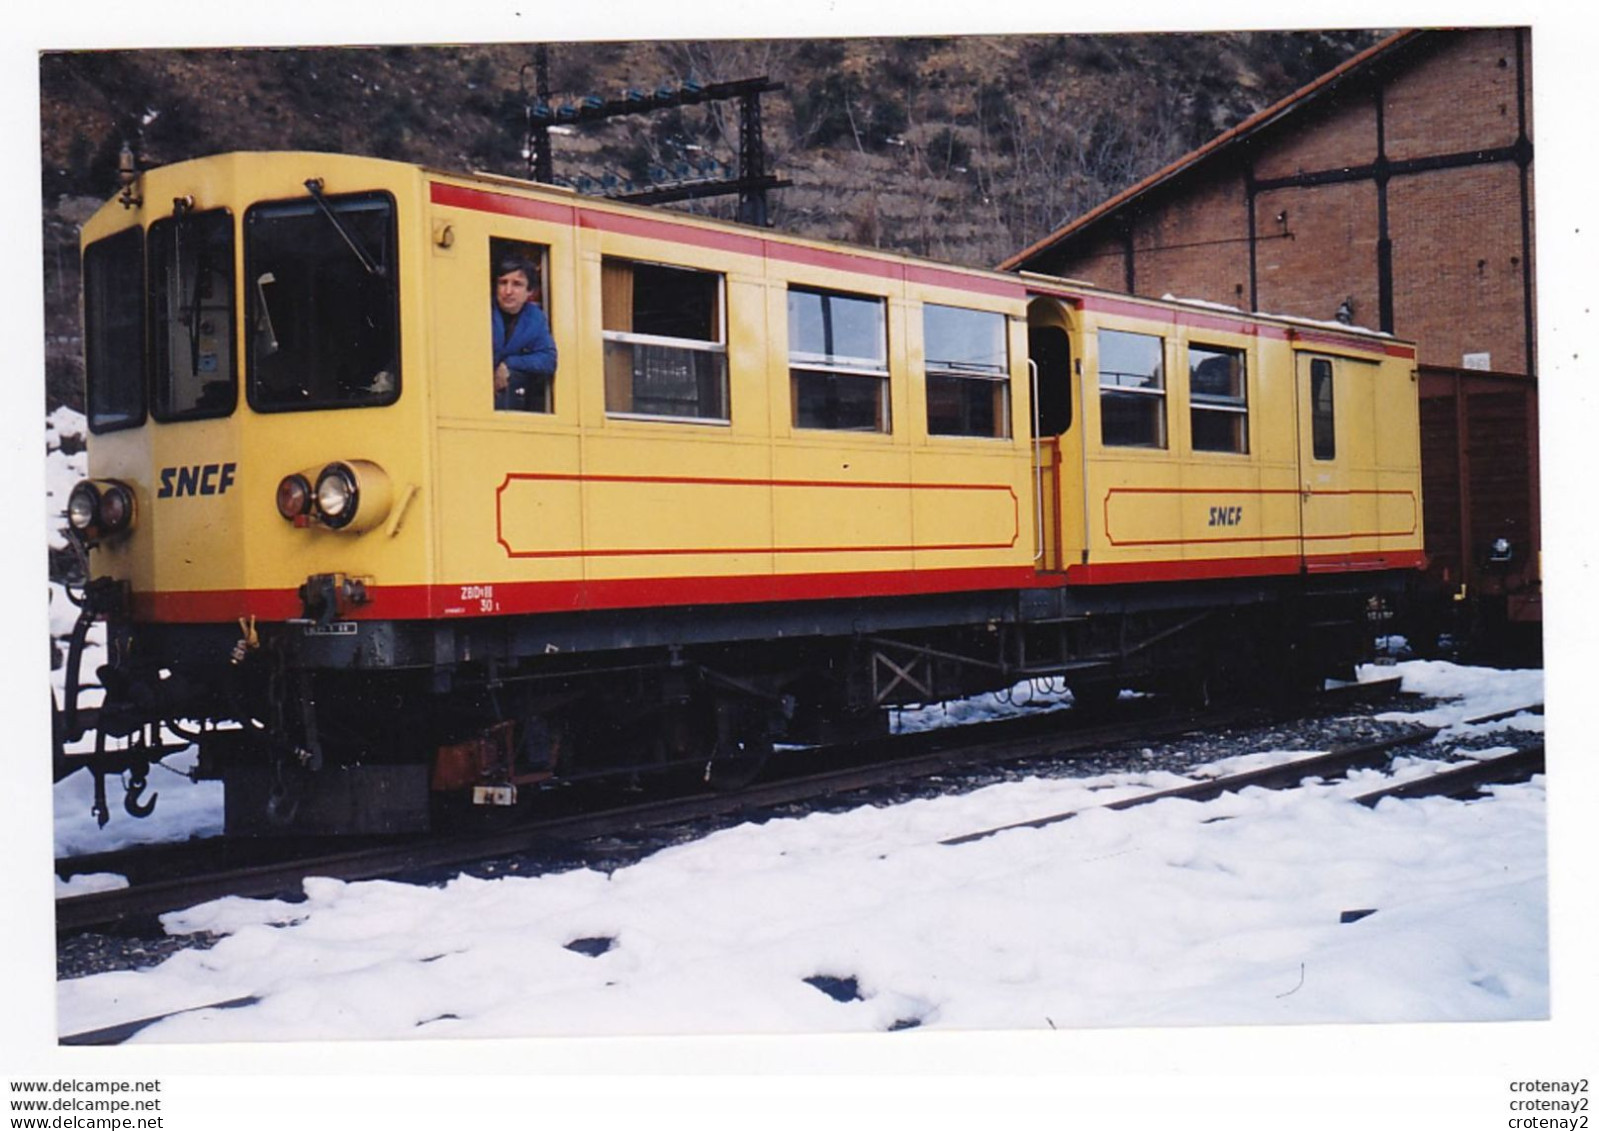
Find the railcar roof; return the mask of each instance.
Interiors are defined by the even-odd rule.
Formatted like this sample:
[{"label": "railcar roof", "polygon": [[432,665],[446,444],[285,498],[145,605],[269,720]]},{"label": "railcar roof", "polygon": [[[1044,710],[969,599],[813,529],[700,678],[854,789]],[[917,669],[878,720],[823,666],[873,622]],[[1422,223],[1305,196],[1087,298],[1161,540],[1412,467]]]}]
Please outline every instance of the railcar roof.
[{"label": "railcar roof", "polygon": [[[212,154],[145,170],[171,176],[186,166],[239,158],[282,158],[327,159],[407,170],[429,179],[481,187],[485,191],[511,192],[521,196],[557,201],[569,207],[645,217],[654,222],[705,231],[717,231],[796,248],[813,248],[886,263],[896,263],[951,273],[1014,290],[1016,296],[1049,295],[1066,298],[1095,296],[1158,310],[1178,309],[1224,315],[1248,321],[1300,327],[1369,342],[1401,342],[1392,335],[1368,328],[1289,315],[1248,311],[1222,304],[1167,295],[1157,299],[1104,288],[1082,280],[1025,271],[1007,271],[957,264],[907,253],[778,231],[727,220],[693,215],[578,193],[573,189],[480,170],[460,171],[371,156],[295,150],[237,150]],[[118,197],[111,197],[102,208],[118,205]]]}]

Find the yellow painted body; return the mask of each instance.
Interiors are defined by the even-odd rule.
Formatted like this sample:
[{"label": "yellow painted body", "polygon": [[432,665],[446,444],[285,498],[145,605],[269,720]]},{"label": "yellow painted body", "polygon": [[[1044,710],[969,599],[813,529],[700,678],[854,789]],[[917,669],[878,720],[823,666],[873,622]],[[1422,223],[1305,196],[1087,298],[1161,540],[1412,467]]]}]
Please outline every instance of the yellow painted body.
[{"label": "yellow painted body", "polygon": [[[370,598],[352,617],[453,617],[661,604],[871,595],[1261,573],[1413,563],[1421,548],[1416,390],[1409,359],[1384,350],[1387,339],[1325,331],[1314,348],[1286,321],[1228,315],[1234,330],[1193,328],[1194,309],[917,261],[615,204],[497,178],[450,175],[389,162],[321,154],[231,154],[144,172],[136,209],[110,203],[84,227],[84,244],[170,214],[174,197],[232,210],[240,252],[234,264],[240,371],[253,316],[240,221],[255,201],[304,199],[306,178],[320,178],[328,195],[383,190],[397,207],[401,397],[391,406],[329,411],[255,412],[243,395],[228,418],[145,425],[92,438],[91,475],[127,481],[138,497],[136,529],[95,549],[94,572],[126,579],[152,619],[187,621],[296,616],[298,587],[317,574],[361,578]],[[730,408],[725,422],[645,419],[607,412],[600,262],[606,257],[714,271],[721,279]],[[887,310],[888,432],[844,432],[794,426],[786,300],[792,285],[883,298]],[[923,312],[928,303],[1003,314],[1010,377],[1008,426],[1003,437],[929,435]],[[544,305],[560,357],[549,414],[494,410],[491,373],[491,240],[513,240],[546,248]],[[1114,448],[1101,444],[1096,341],[1102,327],[1163,334],[1167,353],[1165,449]],[[1247,351],[1249,453],[1195,453],[1188,442],[1185,343],[1191,338]],[[279,480],[336,461],[371,461],[388,477],[385,520],[359,532],[289,524],[275,510]],[[1034,450],[1027,333],[1029,291],[1057,297],[1074,353],[1073,427]],[[1308,358],[1329,357],[1337,367],[1337,461],[1306,461]],[[161,469],[235,464],[233,490],[158,498]]]},{"label": "yellow painted body", "polygon": [[[140,607],[155,620],[228,620],[247,615],[281,616],[295,608],[294,590],[313,574],[338,572],[388,583],[418,584],[428,576],[434,517],[429,508],[412,506],[399,530],[350,534],[322,528],[295,529],[278,516],[273,497],[282,476],[337,460],[370,460],[380,465],[399,492],[414,484],[426,495],[434,473],[429,443],[430,408],[424,288],[401,283],[404,394],[391,406],[326,412],[254,412],[241,389],[236,410],[227,418],[163,423],[149,418],[142,427],[90,437],[90,475],[121,479],[135,489],[138,517],[132,534],[94,549],[95,573],[129,579]],[[421,208],[422,176],[402,166],[382,165],[380,177],[369,160],[328,155],[234,154],[145,171],[139,182],[144,206],[131,211],[112,201],[83,227],[84,247],[112,231],[172,214],[172,198],[190,195],[197,211],[227,207],[234,215],[235,232],[250,203],[306,197],[305,178],[322,177],[329,195],[381,187],[394,195],[401,210]],[[236,483],[227,493],[159,498],[161,469],[235,463]],[[399,230],[401,269],[426,257],[423,230],[402,224]],[[239,327],[249,327],[243,257],[237,254],[234,267]]]},{"label": "yellow painted body", "polygon": [[[1078,290],[1057,316],[1070,334],[1079,371],[1073,374],[1074,427],[1059,439],[1060,557],[1073,583],[1125,582],[1415,567],[1422,553],[1418,400],[1412,347],[1382,336]],[[1098,344],[1103,331],[1129,331],[1161,338],[1165,376],[1164,447],[1118,446],[1104,442]],[[1246,452],[1196,450],[1187,354],[1191,345],[1240,351],[1246,363]],[[1330,367],[1335,391],[1332,428],[1337,450],[1330,460],[1315,457],[1309,373],[1313,358]]]}]

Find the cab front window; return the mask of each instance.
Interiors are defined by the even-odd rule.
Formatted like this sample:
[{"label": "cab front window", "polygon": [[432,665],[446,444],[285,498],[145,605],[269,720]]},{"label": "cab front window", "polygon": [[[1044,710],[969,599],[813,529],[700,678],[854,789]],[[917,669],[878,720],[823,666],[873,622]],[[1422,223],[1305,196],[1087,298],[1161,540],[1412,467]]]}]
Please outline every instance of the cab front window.
[{"label": "cab front window", "polygon": [[224,416],[232,412],[237,400],[233,323],[233,294],[234,248],[231,215],[220,210],[191,215],[182,214],[152,223],[148,237],[150,330],[153,372],[153,416],[162,421]]},{"label": "cab front window", "polygon": [[90,244],[84,252],[84,307],[87,410],[91,431],[98,433],[138,426],[145,420],[144,363],[144,233],[136,226]]},{"label": "cab front window", "polygon": [[399,396],[399,351],[396,243],[393,200],[383,193],[323,197],[318,190],[303,199],[254,205],[245,215],[249,403],[259,412],[389,405]]}]

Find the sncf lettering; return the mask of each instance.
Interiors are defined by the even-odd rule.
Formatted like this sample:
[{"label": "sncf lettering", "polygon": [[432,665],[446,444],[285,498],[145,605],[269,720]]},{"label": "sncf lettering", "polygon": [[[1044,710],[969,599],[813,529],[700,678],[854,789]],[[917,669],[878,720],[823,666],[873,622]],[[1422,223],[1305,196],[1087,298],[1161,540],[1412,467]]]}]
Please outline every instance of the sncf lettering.
[{"label": "sncf lettering", "polygon": [[225,494],[236,481],[236,462],[217,464],[193,465],[161,468],[159,472],[159,487],[156,498],[171,498],[200,495],[205,496]]},{"label": "sncf lettering", "polygon": [[1212,527],[1223,526],[1236,526],[1241,524],[1243,508],[1239,506],[1211,506],[1209,510],[1209,520],[1208,525]]}]

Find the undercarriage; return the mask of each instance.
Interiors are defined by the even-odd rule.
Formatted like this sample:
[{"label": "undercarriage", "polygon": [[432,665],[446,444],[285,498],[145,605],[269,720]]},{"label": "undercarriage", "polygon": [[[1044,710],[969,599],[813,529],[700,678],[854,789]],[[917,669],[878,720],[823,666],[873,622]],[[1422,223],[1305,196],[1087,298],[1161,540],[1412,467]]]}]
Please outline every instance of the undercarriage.
[{"label": "undercarriage", "polygon": [[[1348,678],[1374,634],[1370,614],[1381,574],[1356,585],[1217,584],[1180,590],[1096,591],[1086,598],[1056,590],[950,595],[922,600],[650,611],[646,614],[317,624],[135,625],[115,588],[92,589],[68,646],[67,701],[56,710],[56,776],[86,767],[96,778],[97,813],[105,821],[105,777],[126,778],[125,809],[136,817],[150,811],[143,785],[151,763],[194,744],[199,753],[193,777],[225,782],[225,826],[230,835],[422,832],[451,812],[506,808],[544,789],[603,778],[631,782],[672,775],[722,788],[739,788],[759,773],[775,743],[819,744],[885,731],[891,708],[959,699],[1041,677],[1062,677],[1080,708],[1100,708],[1126,689],[1179,695],[1192,702],[1289,694],[1329,676]],[[95,709],[79,707],[84,634],[96,618],[107,620],[108,661],[96,674],[104,701]]]}]

